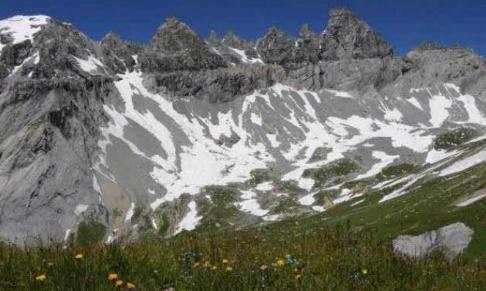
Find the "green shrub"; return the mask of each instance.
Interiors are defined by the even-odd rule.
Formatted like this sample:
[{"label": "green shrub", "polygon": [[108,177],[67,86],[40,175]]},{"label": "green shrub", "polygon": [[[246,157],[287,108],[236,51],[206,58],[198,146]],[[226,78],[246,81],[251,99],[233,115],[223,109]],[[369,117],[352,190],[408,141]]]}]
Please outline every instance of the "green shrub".
[{"label": "green shrub", "polygon": [[104,239],[106,232],[106,227],[102,224],[98,222],[92,220],[88,220],[80,223],[76,235],[76,243],[83,246],[87,246],[96,243],[100,242]]},{"label": "green shrub", "polygon": [[401,163],[403,164],[399,164],[386,167],[375,177],[379,180],[384,180],[393,178],[405,175],[405,174],[416,173],[420,168],[420,166],[414,164],[406,163]]},{"label": "green shrub", "polygon": [[349,159],[340,159],[325,165],[320,168],[306,169],[303,173],[303,178],[313,178],[315,181],[314,187],[320,187],[324,186],[333,178],[338,178],[343,177],[357,171],[360,167],[358,163],[353,160]]},{"label": "green shrub", "polygon": [[433,147],[437,150],[449,150],[454,148],[478,136],[479,134],[476,129],[470,128],[460,128],[448,131],[447,131],[439,135],[434,141]]}]

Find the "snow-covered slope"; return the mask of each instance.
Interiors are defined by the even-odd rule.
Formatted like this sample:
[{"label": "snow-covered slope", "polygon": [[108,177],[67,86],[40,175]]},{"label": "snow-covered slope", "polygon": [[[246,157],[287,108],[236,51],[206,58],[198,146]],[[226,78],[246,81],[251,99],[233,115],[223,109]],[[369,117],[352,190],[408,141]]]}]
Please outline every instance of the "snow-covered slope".
[{"label": "snow-covered slope", "polygon": [[[8,39],[8,43],[14,45],[28,40],[32,41],[35,34],[40,31],[41,27],[47,24],[50,17],[42,15],[38,15],[36,16],[16,16],[6,19],[0,21],[0,34]],[[0,52],[5,45],[0,41]]]},{"label": "snow-covered slope", "polygon": [[[340,92],[323,89],[317,91],[299,90],[286,85],[278,84],[224,104],[212,105],[193,99],[171,100],[169,96],[151,93],[144,85],[142,74],[137,71],[121,75],[116,85],[121,97],[112,101],[119,106],[105,104],[105,110],[111,120],[103,132],[101,161],[97,168],[99,174],[122,185],[134,193],[151,193],[131,198],[140,204],[149,203],[154,211],[165,203],[170,203],[185,193],[197,198],[205,186],[243,183],[251,178],[250,173],[257,169],[276,169],[274,174],[284,181],[290,181],[303,190],[293,199],[308,211],[323,211],[322,205],[316,201],[307,199],[324,187],[314,187],[314,179],[302,177],[306,169],[319,168],[341,159],[356,160],[360,168],[347,176],[348,180],[361,180],[374,177],[388,166],[409,163],[425,165],[429,160],[438,165],[452,153],[433,149],[433,140],[445,127],[473,126],[483,131],[486,124],[484,103],[467,94],[462,94],[457,86],[447,83],[425,88],[412,88],[408,97],[395,96],[391,98],[379,95],[344,98],[340,96],[353,96],[352,92]],[[270,207],[263,206],[256,193],[271,192],[270,197],[282,195],[271,183],[263,189],[257,185],[253,188],[243,186],[235,203],[239,210],[266,220],[275,218]],[[441,171],[439,175],[447,175],[464,169],[485,160],[480,152]],[[401,180],[408,183],[382,199],[384,201],[403,195],[424,173]],[[363,195],[331,183],[340,193],[333,199],[333,204]],[[192,219],[192,225],[185,216],[178,228],[193,229],[200,220]],[[327,153],[322,159],[313,161],[312,156],[323,147]],[[192,207],[188,215],[196,217],[197,208]]]}]

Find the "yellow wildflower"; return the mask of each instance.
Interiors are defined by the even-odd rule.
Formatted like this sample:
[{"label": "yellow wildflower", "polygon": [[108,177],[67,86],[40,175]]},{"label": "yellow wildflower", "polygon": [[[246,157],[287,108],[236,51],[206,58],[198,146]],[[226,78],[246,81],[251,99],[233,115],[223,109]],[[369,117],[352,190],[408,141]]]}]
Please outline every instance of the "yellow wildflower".
[{"label": "yellow wildflower", "polygon": [[42,282],[44,281],[48,278],[47,277],[45,274],[41,274],[37,276],[36,275],[35,280],[38,281]]},{"label": "yellow wildflower", "polygon": [[227,259],[223,259],[222,263],[223,261],[223,264],[228,264],[229,262],[229,260]]},{"label": "yellow wildflower", "polygon": [[135,289],[136,288],[135,284],[128,282],[126,286],[128,290],[129,289]]},{"label": "yellow wildflower", "polygon": [[280,267],[285,265],[285,261],[282,259],[278,259],[276,263],[278,267],[279,265]]},{"label": "yellow wildflower", "polygon": [[122,280],[116,280],[115,285],[117,287],[122,287],[124,283]]},{"label": "yellow wildflower", "polygon": [[226,271],[229,272],[233,271],[233,268],[231,266],[227,266],[229,267],[226,267]]},{"label": "yellow wildflower", "polygon": [[114,273],[110,273],[110,275],[109,273],[107,279],[111,281],[114,281],[118,279],[118,274]]},{"label": "yellow wildflower", "polygon": [[205,261],[203,265],[205,268],[208,268],[212,265],[208,262],[210,261]]},{"label": "yellow wildflower", "polygon": [[361,272],[362,272],[363,276],[364,275],[368,274],[368,269],[367,268],[363,268]]},{"label": "yellow wildflower", "polygon": [[79,253],[74,256],[74,257],[76,260],[80,260],[83,259],[83,254],[81,253]]}]

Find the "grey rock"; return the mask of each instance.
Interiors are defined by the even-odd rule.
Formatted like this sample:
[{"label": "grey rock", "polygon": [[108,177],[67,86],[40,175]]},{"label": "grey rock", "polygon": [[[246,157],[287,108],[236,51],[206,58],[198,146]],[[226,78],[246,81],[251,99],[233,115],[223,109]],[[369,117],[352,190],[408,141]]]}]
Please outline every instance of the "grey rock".
[{"label": "grey rock", "polygon": [[290,36],[275,27],[272,27],[265,36],[257,41],[256,48],[258,53],[262,58],[265,63],[278,64],[284,64],[287,62],[291,61],[293,54],[293,49],[295,45],[295,40]]},{"label": "grey rock", "polygon": [[136,64],[136,62],[133,56],[140,54],[144,48],[140,45],[135,44],[122,40],[117,34],[109,32],[101,41],[100,46],[102,50],[103,58],[103,63],[109,67],[114,73],[123,73],[127,71],[133,71]]},{"label": "grey rock", "polygon": [[366,23],[357,17],[353,12],[346,8],[337,8],[331,10],[328,24],[325,30],[322,34],[321,45],[321,59],[328,60],[334,60],[344,58],[377,58],[392,56],[393,52],[392,46],[389,44]]},{"label": "grey rock", "polygon": [[369,87],[379,89],[390,83],[409,70],[410,65],[405,59],[387,57],[385,58],[378,58],[356,59],[347,58],[333,61],[321,61],[316,64],[310,64],[296,68],[288,72],[288,77],[287,81],[294,86],[299,87],[316,90],[323,88],[332,88],[342,90],[362,90]]},{"label": "grey rock", "polygon": [[319,56],[320,48],[319,39],[311,29],[309,25],[305,25],[300,29],[299,37],[296,44],[295,51],[294,62],[299,63],[306,62],[313,63],[317,63],[319,60]]},{"label": "grey rock", "polygon": [[213,46],[217,46],[221,45],[221,41],[218,36],[217,32],[215,30],[211,30],[210,33],[210,34],[207,40],[207,43]]},{"label": "grey rock", "polygon": [[435,251],[442,251],[450,259],[454,258],[465,250],[472,239],[474,231],[462,223],[455,223],[440,228],[436,230],[424,233],[418,236],[402,235],[393,240],[393,246],[396,253],[412,257],[423,257],[430,254]]},{"label": "grey rock", "polygon": [[182,70],[192,70],[213,69],[226,67],[226,63],[222,57],[215,53],[211,52],[206,43],[193,31],[185,24],[173,17],[168,19],[164,24],[160,26],[147,49],[140,55],[139,59],[142,70],[148,72],[166,72]]},{"label": "grey rock", "polygon": [[148,78],[147,84],[157,92],[163,92],[175,97],[195,97],[212,103],[221,102],[227,102],[235,99],[236,97],[248,94],[257,89],[269,87],[284,78],[284,72],[279,66],[254,65],[252,66],[240,66],[229,68],[207,71],[193,71],[175,72],[164,74],[155,74]]},{"label": "grey rock", "polygon": [[225,34],[225,35],[221,41],[221,44],[224,46],[236,48],[244,51],[247,57],[250,58],[257,58],[258,56],[257,52],[255,48],[255,44],[239,37],[231,31],[230,31]]}]

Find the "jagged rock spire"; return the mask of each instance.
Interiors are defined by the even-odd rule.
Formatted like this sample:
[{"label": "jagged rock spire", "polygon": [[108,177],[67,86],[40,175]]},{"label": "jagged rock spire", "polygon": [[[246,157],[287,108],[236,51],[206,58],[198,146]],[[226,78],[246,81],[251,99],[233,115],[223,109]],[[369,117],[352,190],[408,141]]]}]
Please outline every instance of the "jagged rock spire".
[{"label": "jagged rock spire", "polygon": [[292,57],[292,52],[295,45],[295,40],[290,36],[273,26],[264,37],[258,40],[257,45],[257,51],[261,56],[264,62],[269,63],[283,63],[287,60]]},{"label": "jagged rock spire", "polygon": [[127,70],[132,71],[136,64],[136,60],[132,57],[139,54],[143,50],[142,46],[122,40],[118,34],[110,32],[101,40],[100,46],[102,50],[103,59],[105,64],[110,67],[112,71],[118,73],[122,73]]},{"label": "jagged rock spire", "polygon": [[216,46],[220,44],[220,39],[219,39],[217,34],[215,30],[211,30],[210,33],[210,34],[207,40],[209,44]]},{"label": "jagged rock spire", "polygon": [[297,45],[295,49],[295,62],[308,62],[315,63],[319,61],[319,53],[320,49],[319,40],[315,33],[312,30],[308,24],[302,26],[299,34],[299,38],[297,41]]},{"label": "jagged rock spire", "polygon": [[152,40],[150,46],[154,51],[165,53],[173,53],[188,50],[197,50],[205,47],[204,41],[184,23],[175,17],[169,17],[159,28]]},{"label": "jagged rock spire", "polygon": [[321,44],[321,59],[328,59],[355,58],[367,58],[384,57],[393,55],[393,51],[392,46],[370,27],[367,23],[360,19],[350,10],[346,8],[337,8],[331,10],[328,24],[322,35]]},{"label": "jagged rock spire", "polygon": [[190,27],[175,17],[170,17],[160,26],[152,40],[147,51],[139,57],[142,69],[153,72],[165,72],[181,70],[188,70],[211,69],[221,67],[225,67],[226,63],[222,57],[211,51],[205,41],[198,36]]}]

